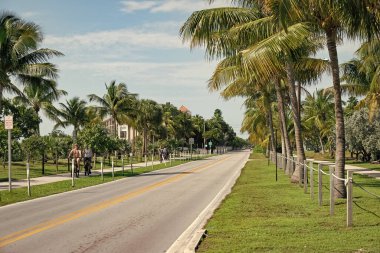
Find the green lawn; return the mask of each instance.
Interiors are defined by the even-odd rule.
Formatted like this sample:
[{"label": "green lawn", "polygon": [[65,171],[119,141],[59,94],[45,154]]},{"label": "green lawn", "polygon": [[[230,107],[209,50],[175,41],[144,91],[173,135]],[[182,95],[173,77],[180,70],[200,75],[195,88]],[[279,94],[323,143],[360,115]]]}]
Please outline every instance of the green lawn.
[{"label": "green lawn", "polygon": [[[42,174],[42,168],[41,161],[35,161],[30,163],[30,178],[52,175],[64,173],[68,172],[67,159],[60,159],[58,165],[58,171],[56,166],[50,159],[45,165],[45,174]],[[11,168],[12,176],[11,176],[13,180],[22,179],[26,179],[26,162],[24,161],[22,162],[13,162]],[[6,162],[5,168],[0,165],[0,182],[8,181],[8,165]],[[111,165],[109,159],[104,159],[104,166],[109,168]],[[121,159],[115,160],[114,161],[114,166],[121,166]],[[96,164],[95,169],[100,169],[100,158],[98,158]],[[130,164],[129,159],[125,159],[124,162],[126,166]],[[135,164],[141,162],[141,160],[137,161],[136,157],[132,162]],[[151,157],[148,157],[148,161],[150,161]],[[82,169],[83,167],[83,159],[82,161]],[[157,156],[155,159],[158,160]]]},{"label": "green lawn", "polygon": [[[273,165],[267,166],[267,160],[261,155],[254,154],[251,158],[256,160],[248,162],[232,191],[215,213],[206,226],[209,236],[200,244],[199,252],[316,252],[380,252],[380,200],[369,195],[357,187],[354,187],[354,227],[346,228],[346,200],[338,200],[335,209],[335,216],[329,217],[328,194],[327,183],[324,188],[324,202],[322,208],[317,205],[317,195],[312,202],[309,194],[304,194],[302,189],[297,185],[289,183],[289,179],[280,169],[279,174],[279,181],[275,183],[275,169]],[[363,184],[366,189],[380,195],[380,181],[366,177],[355,175],[354,180],[359,183]],[[326,176],[323,180],[328,183]]]},{"label": "green lawn", "polygon": [[[2,206],[18,202],[37,198],[74,190],[82,188],[100,184],[112,181],[112,173],[105,173],[103,182],[100,175],[85,177],[80,177],[79,179],[75,179],[75,187],[71,187],[71,180],[69,180],[42,185],[32,186],[32,196],[30,197],[27,196],[27,187],[23,188],[13,189],[12,192],[5,191],[0,191],[0,206]],[[121,171],[115,172],[115,180],[138,175],[144,173],[165,168],[170,167],[170,163],[168,162],[165,167],[165,163],[154,165],[153,170],[151,166],[135,169],[133,171],[133,176],[130,170],[125,172],[123,176]],[[172,162],[172,166],[180,165],[186,162],[183,161],[179,161],[177,160]]]}]

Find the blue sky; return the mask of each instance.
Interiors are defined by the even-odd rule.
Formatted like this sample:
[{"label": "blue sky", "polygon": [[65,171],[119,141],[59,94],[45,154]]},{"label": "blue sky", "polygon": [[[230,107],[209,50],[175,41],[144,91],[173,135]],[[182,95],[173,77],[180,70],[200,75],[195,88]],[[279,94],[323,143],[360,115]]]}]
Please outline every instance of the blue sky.
[{"label": "blue sky", "polygon": [[[69,93],[65,99],[77,96],[84,98],[91,93],[103,95],[105,90],[104,84],[113,80],[126,83],[130,92],[138,93],[141,98],[149,98],[161,103],[170,102],[178,107],[184,105],[190,109],[194,115],[198,114],[206,118],[210,118],[217,107],[222,110],[224,118],[235,130],[239,134],[240,124],[243,117],[242,99],[234,99],[230,101],[225,101],[216,93],[208,93],[207,82],[215,66],[215,62],[206,62],[203,49],[190,50],[188,44],[183,44],[179,34],[179,29],[192,12],[196,10],[213,7],[226,6],[231,1],[225,0],[217,0],[212,6],[208,5],[206,0],[148,0],[144,1],[96,0],[87,1],[69,0],[62,1],[56,0],[1,0],[1,9],[11,11],[29,21],[33,21],[41,27],[45,37],[43,46],[61,51],[66,56],[52,60],[60,69],[59,87]],[[346,44],[339,48],[341,62],[350,59],[357,45],[352,44]],[[52,123],[45,118],[41,128],[43,134],[49,133],[52,129]],[[321,86],[329,86],[330,78],[324,78]],[[327,57],[326,52],[321,52],[320,57]],[[71,128],[65,131],[70,132]]]}]

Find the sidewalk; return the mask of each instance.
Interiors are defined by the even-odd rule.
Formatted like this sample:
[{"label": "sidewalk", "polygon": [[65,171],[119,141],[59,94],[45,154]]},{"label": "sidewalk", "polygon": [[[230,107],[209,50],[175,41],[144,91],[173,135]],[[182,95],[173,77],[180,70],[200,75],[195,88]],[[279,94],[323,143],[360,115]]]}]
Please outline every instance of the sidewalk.
[{"label": "sidewalk", "polygon": [[[66,173],[54,175],[31,178],[30,181],[31,186],[39,185],[44,184],[62,181],[69,180],[71,180],[71,173],[69,172],[67,173]],[[12,189],[27,187],[27,183],[28,183],[27,179],[22,179],[24,180],[13,180],[12,183]],[[0,182],[0,191],[4,190],[8,190],[8,188],[9,184],[7,180],[6,182]],[[145,162],[134,164],[133,165],[133,169],[142,168],[140,167],[145,167]],[[100,169],[95,169],[97,170],[92,170],[92,174],[90,175],[98,175],[102,174]],[[108,173],[112,172],[112,168],[103,168],[103,173]],[[127,171],[131,169],[130,164],[126,164],[124,167],[124,170]],[[122,171],[122,167],[116,167],[115,166],[114,171]],[[84,173],[82,165],[81,170],[80,177],[84,177]],[[152,165],[152,161],[148,161],[147,164],[148,167]],[[154,161],[153,165],[160,164],[160,161]],[[166,163],[170,163],[169,161]]]},{"label": "sidewalk", "polygon": [[[345,166],[345,170],[347,171],[349,170],[356,174],[363,175],[374,178],[380,180],[380,172],[379,170],[369,169],[357,166],[349,165],[346,164]],[[333,162],[316,160],[313,160],[313,163],[331,164],[335,164]],[[312,160],[311,158],[310,160]]]}]

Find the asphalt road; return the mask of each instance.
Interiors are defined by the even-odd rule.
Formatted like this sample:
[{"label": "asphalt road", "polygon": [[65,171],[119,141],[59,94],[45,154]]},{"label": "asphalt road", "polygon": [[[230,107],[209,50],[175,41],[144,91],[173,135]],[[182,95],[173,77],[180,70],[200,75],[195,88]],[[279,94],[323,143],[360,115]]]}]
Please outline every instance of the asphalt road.
[{"label": "asphalt road", "polygon": [[186,229],[218,193],[223,187],[231,175],[235,173],[248,158],[249,152],[235,152],[179,166],[80,190],[7,206],[0,208],[0,252],[124,252],[165,252]]}]

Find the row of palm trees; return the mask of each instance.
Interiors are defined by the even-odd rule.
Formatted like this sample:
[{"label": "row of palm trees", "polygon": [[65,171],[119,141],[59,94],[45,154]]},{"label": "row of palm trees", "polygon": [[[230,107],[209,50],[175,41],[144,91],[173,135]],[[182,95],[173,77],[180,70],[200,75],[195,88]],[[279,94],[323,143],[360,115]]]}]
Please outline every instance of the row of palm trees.
[{"label": "row of palm trees", "polygon": [[[78,97],[71,98],[63,102],[59,102],[62,97],[68,95],[66,91],[59,89],[57,82],[58,74],[58,68],[48,61],[53,57],[64,55],[59,51],[40,47],[43,37],[40,29],[36,24],[22,20],[12,13],[2,13],[0,18],[0,110],[4,115],[3,104],[4,91],[15,95],[13,99],[6,100],[8,104],[21,105],[32,109],[36,116],[38,122],[34,131],[36,135],[40,135],[41,112],[42,112],[55,122],[54,129],[61,128],[73,127],[73,141],[77,142],[78,134],[83,127],[96,124],[102,124],[105,118],[109,117],[119,125],[126,124],[141,133],[143,141],[143,153],[147,153],[148,144],[154,140],[177,141],[183,142],[191,137],[195,137],[197,146],[203,146],[206,136],[215,143],[224,144],[233,143],[236,135],[232,129],[223,120],[220,112],[217,120],[208,122],[199,115],[192,116],[188,113],[183,113],[169,103],[161,105],[150,99],[138,99],[138,95],[128,91],[126,84],[113,81],[105,85],[105,93],[102,97],[95,94],[88,95],[88,101],[93,104],[89,107],[87,101]],[[117,137],[117,125],[113,124],[112,134]],[[217,128],[220,130],[216,135],[208,131],[212,128]],[[58,102],[57,106],[53,105]]]},{"label": "row of palm trees", "polygon": [[[276,101],[279,118],[279,128],[284,143],[283,147],[288,158],[293,153],[286,120],[286,107],[290,108],[292,116],[296,151],[298,162],[302,163],[305,159],[303,128],[301,124],[301,92],[304,86],[318,81],[326,70],[332,75],[332,88],[334,100],[335,126],[335,174],[342,178],[345,172],[345,132],[340,69],[337,51],[337,45],[347,39],[367,40],[370,44],[375,43],[380,33],[380,14],[378,1],[346,0],[335,1],[315,0],[302,0],[298,1],[284,0],[232,0],[233,7],[217,8],[194,12],[182,26],[180,33],[184,41],[190,41],[190,47],[205,47],[207,58],[220,60],[209,82],[209,89],[221,91],[223,97],[246,96],[248,108],[245,122],[243,122],[243,129],[248,129],[250,124],[257,124],[256,118],[247,119],[250,114],[256,115],[259,110],[265,117],[270,135],[274,136],[273,106]],[[344,182],[335,181],[335,194],[339,197],[346,196]],[[329,61],[311,57],[324,47],[328,49]],[[292,176],[292,181],[297,182],[303,178],[303,172],[298,165]],[[373,60],[372,72],[376,69],[378,74],[378,64]],[[346,81],[351,81],[356,75],[346,75]],[[371,70],[360,68],[355,69],[368,74]],[[274,147],[273,138],[271,146]]]}]

